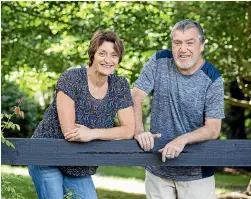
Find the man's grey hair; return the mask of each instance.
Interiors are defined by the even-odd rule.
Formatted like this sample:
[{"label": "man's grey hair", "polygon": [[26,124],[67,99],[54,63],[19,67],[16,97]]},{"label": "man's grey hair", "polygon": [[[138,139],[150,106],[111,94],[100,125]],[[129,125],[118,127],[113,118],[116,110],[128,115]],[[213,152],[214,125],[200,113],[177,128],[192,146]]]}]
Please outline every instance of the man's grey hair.
[{"label": "man's grey hair", "polygon": [[197,22],[190,19],[186,19],[181,21],[180,21],[175,24],[171,31],[170,35],[171,41],[173,38],[173,31],[176,30],[180,30],[184,32],[185,31],[191,28],[195,28],[196,29],[198,33],[198,37],[201,43],[203,44],[205,40],[204,33],[202,28],[200,24]]}]

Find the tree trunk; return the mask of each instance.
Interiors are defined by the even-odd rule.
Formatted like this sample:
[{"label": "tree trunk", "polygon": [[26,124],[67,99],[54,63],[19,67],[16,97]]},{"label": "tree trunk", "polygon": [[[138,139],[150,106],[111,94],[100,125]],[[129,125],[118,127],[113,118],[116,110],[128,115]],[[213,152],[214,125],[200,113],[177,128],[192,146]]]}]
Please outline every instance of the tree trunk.
[{"label": "tree trunk", "polygon": [[[226,111],[226,115],[225,122],[227,125],[226,131],[227,135],[227,139],[246,139],[247,137],[245,131],[245,117],[244,113],[245,109],[241,107],[235,106],[233,106],[230,104],[229,103]],[[239,100],[243,100],[244,99],[244,95],[243,94],[239,88],[237,83],[236,81],[232,81],[230,85],[230,89],[229,89],[231,97],[235,98]]]}]

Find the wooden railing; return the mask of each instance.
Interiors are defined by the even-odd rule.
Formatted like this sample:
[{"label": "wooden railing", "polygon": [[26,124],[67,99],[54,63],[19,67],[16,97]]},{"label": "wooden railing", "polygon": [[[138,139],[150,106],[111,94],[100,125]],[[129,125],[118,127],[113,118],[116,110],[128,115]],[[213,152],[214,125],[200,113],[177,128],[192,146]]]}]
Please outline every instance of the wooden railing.
[{"label": "wooden railing", "polygon": [[251,140],[216,140],[199,143],[185,146],[183,151],[178,158],[170,159],[163,163],[161,160],[161,155],[157,150],[161,148],[168,142],[160,139],[155,140],[155,145],[152,151],[148,152],[144,152],[139,146],[136,140],[99,141],[94,141],[86,143],[68,142],[62,139],[37,139],[15,138],[6,138],[15,145],[15,149],[2,144],[1,149],[1,164],[16,165],[40,165],[63,166],[101,166],[99,165],[120,166],[124,165],[139,166],[153,165],[168,166],[251,166]]}]

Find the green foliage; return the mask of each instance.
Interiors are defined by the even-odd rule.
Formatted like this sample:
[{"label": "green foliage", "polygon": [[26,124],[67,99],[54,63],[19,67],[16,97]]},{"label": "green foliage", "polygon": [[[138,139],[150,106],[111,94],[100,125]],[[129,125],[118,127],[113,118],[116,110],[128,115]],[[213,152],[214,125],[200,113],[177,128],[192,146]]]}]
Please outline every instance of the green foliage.
[{"label": "green foliage", "polygon": [[26,199],[21,195],[18,188],[17,190],[16,187],[11,185],[14,181],[15,182],[21,181],[19,182],[22,183],[24,182],[24,179],[22,177],[13,175],[7,175],[2,173],[1,178],[1,190],[2,196],[8,196],[8,199]]},{"label": "green foliage", "polygon": [[63,199],[72,199],[72,197],[77,198],[75,199],[81,198],[77,195],[73,193],[75,192],[69,189],[66,189],[66,193],[67,192],[64,196]]},{"label": "green foliage", "polygon": [[[24,118],[24,113],[20,108],[20,104],[24,101],[21,99],[19,100],[18,101],[18,106],[15,106],[12,114],[1,114],[1,142],[6,144],[6,145],[10,147],[15,148],[15,147],[11,142],[6,139],[4,135],[5,131],[9,129],[14,131],[15,130],[20,131],[20,127],[19,125],[12,122],[11,120],[12,120],[14,115],[18,115]],[[6,120],[6,121],[3,120],[7,119]]]},{"label": "green foliage", "polygon": [[172,25],[179,20],[186,18],[191,18],[200,21],[205,29],[207,41],[205,56],[219,67],[226,77],[231,78],[235,77],[239,67],[243,73],[250,76],[250,70],[248,70],[248,64],[250,57],[251,48],[250,35],[251,25],[250,12],[251,2],[38,2],[3,2],[2,7],[2,30],[3,74],[7,74],[10,70],[18,71],[19,67],[25,64],[32,68],[36,68],[41,70],[46,66],[48,71],[61,72],[72,66],[80,65],[87,62],[87,56],[86,52],[90,38],[94,31],[101,29],[110,29],[116,31],[124,41],[126,45],[126,55],[122,71],[130,76],[130,80],[134,80],[144,63],[154,51],[163,48],[170,48],[169,32]]},{"label": "green foliage", "polygon": [[[6,82],[2,84],[1,93],[1,101],[2,105],[1,109],[2,115],[2,125],[5,125],[5,136],[8,137],[30,137],[35,128],[37,123],[36,118],[37,108],[37,104],[34,103],[34,101],[27,97],[25,97],[25,93],[21,92],[19,88],[14,84],[10,82]],[[13,114],[9,115],[8,113],[14,112],[13,111],[14,107],[18,101],[18,99],[22,99],[20,98],[24,98],[24,100],[22,104],[22,109],[25,113],[25,115],[24,119],[20,117],[14,117],[11,116],[14,116]],[[10,116],[12,119],[10,122]]]},{"label": "green foliage", "polygon": [[[27,97],[32,98],[36,97],[35,98],[36,101],[39,102],[42,107],[47,107],[50,103],[53,96],[53,93],[54,87],[59,76],[60,75],[53,72],[47,72],[45,67],[42,71],[39,71],[35,68],[31,68],[26,65],[23,65],[25,66],[19,68],[19,71],[14,71],[8,72],[10,73],[4,77],[5,81],[9,81],[13,83],[14,84],[18,85],[19,89],[27,95]],[[5,84],[4,80],[2,84]]]},{"label": "green foliage", "polygon": [[[54,1],[44,2],[24,2],[10,1],[2,3],[1,23],[2,43],[1,47],[2,57],[2,81],[9,81],[14,78],[12,82],[18,85],[20,89],[30,97],[39,96],[43,98],[41,108],[47,107],[52,98],[54,85],[59,74],[69,68],[86,64],[88,60],[87,49],[92,34],[99,29],[109,29],[115,31],[124,41],[126,53],[116,73],[127,78],[132,86],[139,74],[143,66],[149,58],[156,50],[165,49],[171,49],[169,34],[172,26],[181,19],[189,18],[199,21],[205,30],[206,38],[204,57],[218,68],[224,76],[226,94],[231,102],[237,106],[242,106],[251,109],[249,102],[251,98],[251,39],[250,35],[251,29],[251,2],[244,1],[240,2],[172,2],[107,2],[103,1],[95,2],[58,2]],[[235,102],[229,91],[228,84],[236,79],[239,86],[244,95],[244,100]],[[150,107],[147,103],[144,110],[144,121],[149,121]],[[38,112],[38,116],[31,117],[42,119],[43,111]]]},{"label": "green foliage", "polygon": [[[11,142],[6,139],[4,134],[6,130],[10,129],[20,131],[20,127],[19,125],[12,122],[11,120],[12,120],[14,115],[18,115],[23,118],[24,118],[24,113],[21,109],[20,106],[23,101],[23,99],[19,99],[18,101],[18,105],[17,107],[16,105],[12,111],[14,113],[10,114],[1,114],[1,142],[5,144],[9,147],[13,147],[11,148],[15,149],[15,147]],[[11,199],[13,198],[17,199],[16,198],[24,199],[23,198],[20,194],[16,193],[16,190],[12,187],[10,186],[10,182],[12,178],[12,176],[2,176],[2,191],[9,194]],[[7,119],[6,120],[6,121],[3,120]]]}]

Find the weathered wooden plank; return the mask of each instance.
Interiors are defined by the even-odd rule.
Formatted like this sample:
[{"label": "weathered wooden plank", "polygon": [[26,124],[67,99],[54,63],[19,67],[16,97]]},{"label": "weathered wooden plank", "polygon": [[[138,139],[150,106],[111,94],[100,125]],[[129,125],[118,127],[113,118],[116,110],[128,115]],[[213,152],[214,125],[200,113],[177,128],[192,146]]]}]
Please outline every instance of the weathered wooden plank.
[{"label": "weathered wooden plank", "polygon": [[184,150],[178,158],[172,159],[164,163],[161,160],[161,155],[157,150],[161,148],[168,142],[161,139],[155,140],[155,148],[150,152],[144,152],[139,146],[135,140],[100,141],[96,141],[85,143],[78,143],[68,142],[64,140],[56,139],[27,139],[9,138],[8,140],[12,142],[17,149],[13,149],[2,143],[1,151],[2,164],[17,165],[45,165],[68,166],[93,166],[108,165],[113,166],[125,165],[144,166],[148,165],[175,166],[251,166],[251,140],[217,140],[194,144],[185,146]]}]

